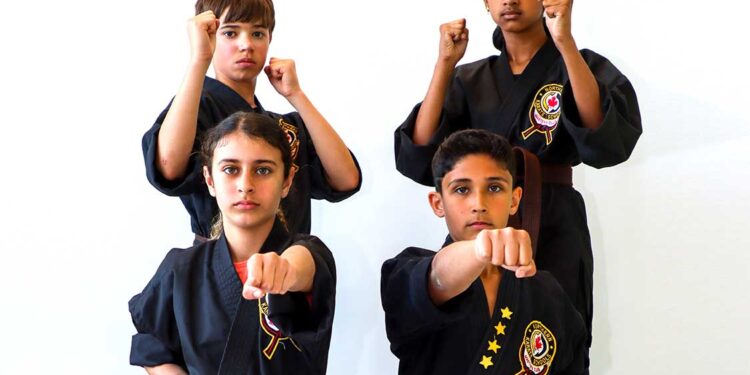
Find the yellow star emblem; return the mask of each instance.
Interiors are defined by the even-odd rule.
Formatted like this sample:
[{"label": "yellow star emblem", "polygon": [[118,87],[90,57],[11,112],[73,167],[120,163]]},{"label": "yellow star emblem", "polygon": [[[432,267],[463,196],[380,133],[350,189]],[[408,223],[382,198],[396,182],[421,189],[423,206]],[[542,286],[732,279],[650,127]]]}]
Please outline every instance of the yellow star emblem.
[{"label": "yellow star emblem", "polygon": [[485,370],[486,369],[494,364],[492,363],[491,358],[491,357],[483,356],[483,358],[481,362],[480,361],[480,365],[484,366]]},{"label": "yellow star emblem", "polygon": [[505,330],[506,326],[503,325],[502,322],[498,322],[498,326],[497,324],[494,328],[496,329],[497,335],[501,335],[499,334],[505,335]]},{"label": "yellow star emblem", "polygon": [[497,354],[497,350],[501,348],[501,346],[497,344],[497,340],[492,340],[494,341],[488,341],[489,346],[487,350],[489,351],[493,351],[496,355]]},{"label": "yellow star emblem", "polygon": [[513,313],[508,307],[506,307],[502,309],[501,308],[502,318],[508,319],[510,320]]}]

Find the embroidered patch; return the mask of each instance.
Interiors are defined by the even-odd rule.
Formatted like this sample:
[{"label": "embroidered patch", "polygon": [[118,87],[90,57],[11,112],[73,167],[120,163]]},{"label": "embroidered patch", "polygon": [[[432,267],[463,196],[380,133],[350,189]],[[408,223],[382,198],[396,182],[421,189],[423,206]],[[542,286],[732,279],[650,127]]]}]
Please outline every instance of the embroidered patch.
[{"label": "embroidered patch", "polygon": [[297,128],[293,125],[286,122],[282,119],[279,119],[279,125],[286,135],[291,149],[292,170],[296,172],[299,169],[296,163],[299,147],[300,142],[298,136],[298,132]]},{"label": "embroidered patch", "polygon": [[284,341],[289,341],[299,352],[301,350],[290,336],[284,336],[280,329],[268,318],[268,305],[267,298],[258,299],[259,309],[259,315],[260,325],[264,332],[270,336],[271,340],[263,351],[263,353],[268,360],[272,359],[279,345],[282,345],[285,349]]},{"label": "embroidered patch", "polygon": [[530,127],[526,129],[522,132],[523,139],[527,139],[532,135],[537,132],[544,134],[548,146],[552,141],[552,133],[557,127],[562,110],[562,92],[563,86],[559,84],[547,84],[540,89],[536,94],[532,102],[529,112]]},{"label": "embroidered patch", "polygon": [[519,350],[519,358],[521,365],[521,370],[515,375],[544,375],[548,374],[550,368],[556,352],[556,339],[550,330],[541,322],[534,320],[526,327],[523,340]]}]

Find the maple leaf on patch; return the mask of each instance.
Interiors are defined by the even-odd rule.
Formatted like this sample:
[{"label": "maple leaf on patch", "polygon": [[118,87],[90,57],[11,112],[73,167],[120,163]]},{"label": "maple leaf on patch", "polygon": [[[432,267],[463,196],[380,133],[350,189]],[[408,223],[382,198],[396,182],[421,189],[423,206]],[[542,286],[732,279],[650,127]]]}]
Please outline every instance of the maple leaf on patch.
[{"label": "maple leaf on patch", "polygon": [[557,95],[551,97],[547,100],[547,104],[551,107],[553,108],[557,106],[558,104],[558,100]]},{"label": "maple leaf on patch", "polygon": [[539,337],[538,335],[535,340],[535,349],[537,350],[542,349],[543,346],[540,335]]}]

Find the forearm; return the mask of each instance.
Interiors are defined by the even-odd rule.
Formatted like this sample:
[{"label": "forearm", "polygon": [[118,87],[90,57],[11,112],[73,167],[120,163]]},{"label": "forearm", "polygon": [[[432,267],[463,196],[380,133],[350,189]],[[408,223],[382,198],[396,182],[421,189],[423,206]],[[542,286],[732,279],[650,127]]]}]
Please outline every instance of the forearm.
[{"label": "forearm", "polygon": [[294,269],[296,273],[296,279],[289,288],[289,292],[311,292],[316,269],[315,267],[315,263],[310,250],[303,246],[299,245],[294,245],[285,250],[282,254],[281,257],[286,259],[289,263],[290,268]]},{"label": "forearm", "polygon": [[157,161],[157,168],[167,180],[174,180],[181,177],[185,174],[196,136],[199,105],[204,80],[208,65],[197,63],[192,63],[172,103],[158,134]]},{"label": "forearm", "polygon": [[598,84],[592,72],[584,60],[574,41],[571,39],[569,42],[561,43],[561,47],[558,47],[563,58],[568,74],[570,84],[573,91],[575,102],[582,124],[585,128],[594,129],[599,127],[603,119],[599,88]]},{"label": "forearm", "polygon": [[179,366],[175,364],[162,364],[162,365],[151,367],[143,367],[149,375],[187,375],[187,373],[184,369]]},{"label": "forearm", "polygon": [[300,115],[305,123],[310,137],[323,166],[327,180],[333,189],[339,191],[347,191],[355,189],[359,184],[359,173],[352,157],[346,145],[330,124],[315,107],[303,91],[300,90],[287,98],[291,104]]},{"label": "forearm", "polygon": [[456,67],[452,64],[440,61],[435,66],[433,76],[428,91],[417,115],[413,137],[413,142],[418,145],[423,145],[427,144],[434,134],[439,124],[442,108],[450,82],[451,75]]},{"label": "forearm", "polygon": [[440,305],[455,297],[466,290],[480,275],[485,268],[486,264],[477,259],[474,248],[474,241],[465,241],[455,242],[439,251],[432,260],[432,265],[428,282],[428,289],[431,299],[436,305]]}]

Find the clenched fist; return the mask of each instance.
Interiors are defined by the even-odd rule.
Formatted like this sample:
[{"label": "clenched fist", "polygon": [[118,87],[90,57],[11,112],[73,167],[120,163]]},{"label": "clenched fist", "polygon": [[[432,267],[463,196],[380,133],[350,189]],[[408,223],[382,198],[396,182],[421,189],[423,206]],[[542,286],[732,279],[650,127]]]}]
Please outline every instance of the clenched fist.
[{"label": "clenched fist", "polygon": [[508,227],[501,229],[483,230],[479,232],[475,240],[475,255],[481,262],[493,264],[515,272],[517,277],[525,277],[534,275],[536,272],[536,267],[532,257],[532,247],[530,237],[526,231]]},{"label": "clenched fist", "polygon": [[455,66],[464,55],[468,44],[469,32],[468,28],[466,28],[466,19],[459,19],[440,25],[440,31],[441,35],[440,39],[439,54],[439,60],[452,66]]},{"label": "clenched fist", "polygon": [[250,257],[247,262],[247,268],[248,272],[247,279],[243,287],[243,297],[247,299],[256,299],[264,297],[267,294],[285,294],[297,281],[297,270],[292,266],[288,260],[273,252],[255,254]]},{"label": "clenched fist", "polygon": [[290,59],[281,59],[272,57],[264,70],[271,84],[278,93],[286,98],[300,91],[301,91],[298,80],[294,60]]},{"label": "clenched fist", "polygon": [[206,11],[191,18],[188,22],[188,30],[191,48],[191,55],[194,62],[199,63],[210,64],[212,59],[216,44],[216,35],[219,25],[219,20],[212,11]]},{"label": "clenched fist", "polygon": [[560,43],[567,43],[572,41],[571,20],[573,0],[541,0],[546,16],[546,23],[555,44],[560,47]]}]

